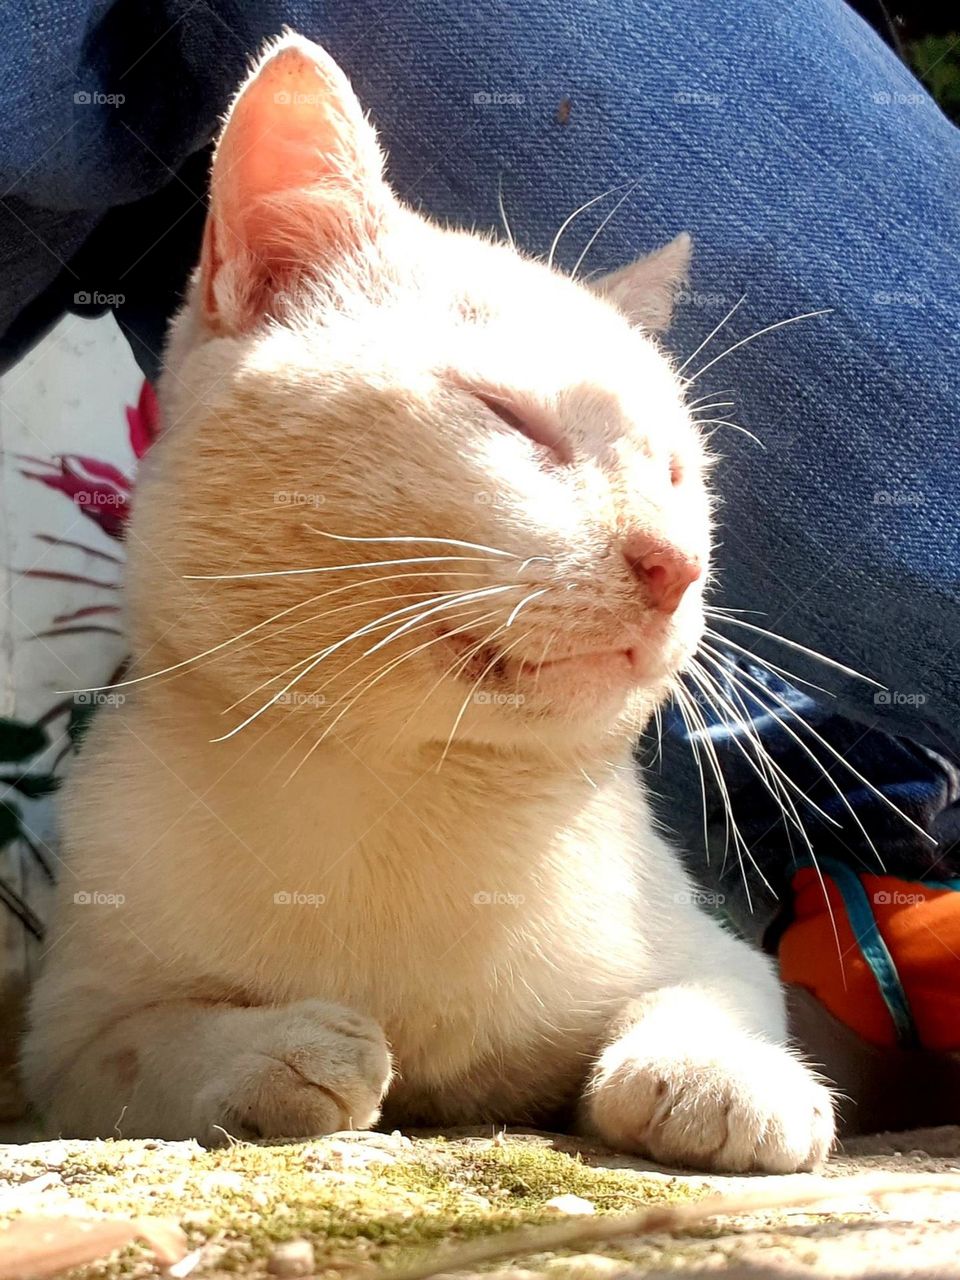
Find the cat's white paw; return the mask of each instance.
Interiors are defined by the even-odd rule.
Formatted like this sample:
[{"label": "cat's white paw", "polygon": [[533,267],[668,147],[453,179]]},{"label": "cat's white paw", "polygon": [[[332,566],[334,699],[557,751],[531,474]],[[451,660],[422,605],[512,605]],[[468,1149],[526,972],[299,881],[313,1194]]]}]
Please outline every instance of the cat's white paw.
[{"label": "cat's white paw", "polygon": [[607,1142],[618,1149],[641,1153],[664,1164],[722,1172],[786,1173],[814,1168],[827,1156],[836,1133],[831,1095],[806,1066],[781,1046],[738,1035],[725,1039],[723,1044],[675,1056],[652,1045],[628,1035],[605,1052],[584,1103],[590,1125]]},{"label": "cat's white paw", "polygon": [[383,1031],[373,1020],[345,1008],[317,1000],[307,1000],[274,1009],[256,1011],[256,1023],[246,1023],[247,1036],[241,1052],[229,1056],[216,1086],[209,1086],[196,1101],[207,1127],[219,1126],[231,1135],[253,1137],[307,1137],[349,1129],[365,1129],[375,1122],[391,1076],[391,1059]]}]

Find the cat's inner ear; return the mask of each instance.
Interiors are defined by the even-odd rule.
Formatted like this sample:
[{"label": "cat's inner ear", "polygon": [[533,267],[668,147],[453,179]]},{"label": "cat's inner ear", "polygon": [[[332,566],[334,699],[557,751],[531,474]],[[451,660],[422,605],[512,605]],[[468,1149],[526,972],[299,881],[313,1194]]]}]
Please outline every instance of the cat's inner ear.
[{"label": "cat's inner ear", "polygon": [[206,322],[218,332],[239,333],[277,309],[277,302],[295,295],[299,281],[335,268],[345,254],[358,253],[375,236],[392,198],[383,179],[383,159],[375,133],[342,71],[320,47],[292,33],[270,43],[231,106],[215,152],[200,269],[200,300]]},{"label": "cat's inner ear", "polygon": [[592,282],[592,288],[624,313],[634,323],[653,332],[669,329],[677,296],[688,278],[692,251],[692,240],[685,231],[668,244],[630,264]]}]

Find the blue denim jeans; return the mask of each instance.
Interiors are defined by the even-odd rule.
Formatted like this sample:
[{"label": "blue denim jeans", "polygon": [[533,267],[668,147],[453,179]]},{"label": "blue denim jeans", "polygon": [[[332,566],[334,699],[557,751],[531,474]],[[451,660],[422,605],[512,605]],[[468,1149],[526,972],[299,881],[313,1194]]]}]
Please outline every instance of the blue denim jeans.
[{"label": "blue denim jeans", "polygon": [[[960,369],[960,138],[917,81],[841,0],[752,0],[731,7],[706,0],[408,0],[398,3],[249,0],[169,0],[140,12],[102,0],[49,0],[8,9],[0,98],[0,250],[9,270],[0,284],[0,317],[8,359],[69,302],[80,281],[128,295],[122,319],[146,368],[155,366],[162,324],[197,249],[204,147],[251,50],[285,21],[324,43],[347,71],[385,139],[392,181],[404,198],[441,219],[494,227],[501,202],[519,246],[542,255],[567,215],[597,195],[612,192],[573,221],[558,245],[557,262],[570,268],[621,194],[627,195],[586,254],[586,270],[611,268],[687,229],[695,239],[695,268],[668,342],[681,357],[690,354],[743,295],[738,309],[690,366],[697,369],[739,339],[784,318],[825,309],[829,313],[778,329],[730,353],[702,375],[697,392],[737,406],[717,413],[752,430],[764,447],[730,427],[718,426],[720,514],[719,604],[760,612],[743,616],[877,678],[886,691],[814,665],[775,644],[757,650],[836,693],[829,712],[839,720],[842,749],[882,754],[883,734],[900,734],[946,755],[957,753],[960,704]],[[653,785],[664,793],[669,822],[693,848],[701,844],[699,780],[686,751],[671,750]],[[126,95],[122,105],[75,103],[76,93]],[[750,648],[758,637],[726,623],[720,629]],[[911,749],[907,773],[930,764],[925,751]],[[937,804],[956,797],[938,772]],[[748,777],[734,789],[751,812]],[[116,284],[118,256],[135,263]],[[823,719],[822,699],[806,708]]]}]

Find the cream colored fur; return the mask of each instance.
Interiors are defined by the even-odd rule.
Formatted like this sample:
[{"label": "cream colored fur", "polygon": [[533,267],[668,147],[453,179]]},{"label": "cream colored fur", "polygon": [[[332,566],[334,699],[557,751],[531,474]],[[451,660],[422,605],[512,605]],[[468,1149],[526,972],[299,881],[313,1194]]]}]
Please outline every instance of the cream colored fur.
[{"label": "cream colored fur", "polygon": [[[304,1135],[385,1123],[549,1122],[566,1113],[619,1147],[698,1167],[784,1171],[814,1165],[833,1139],[830,1096],[785,1045],[784,1003],[770,964],[701,911],[681,864],[654,829],[629,745],[699,642],[702,580],[671,614],[655,609],[623,557],[631,537],[676,547],[706,563],[710,528],[702,444],[684,406],[680,382],[648,330],[663,319],[690,252],[686,239],[591,291],[502,245],[433,226],[399,206],[382,181],[376,140],[340,72],[317,47],[290,35],[270,47],[234,104],[217,156],[203,265],[172,335],[161,394],[166,431],[144,466],[130,535],[128,601],[134,663],[122,706],[99,712],[63,800],[66,874],[47,964],[35,994],[24,1071],[41,1113],[63,1134],[216,1138],[216,1134]],[[551,424],[573,459],[553,456],[491,411],[490,396]]]}]

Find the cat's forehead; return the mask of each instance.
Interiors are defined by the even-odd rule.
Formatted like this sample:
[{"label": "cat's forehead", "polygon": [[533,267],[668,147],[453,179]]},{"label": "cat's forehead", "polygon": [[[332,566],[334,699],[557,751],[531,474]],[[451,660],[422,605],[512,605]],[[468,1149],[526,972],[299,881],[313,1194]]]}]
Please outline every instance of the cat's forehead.
[{"label": "cat's forehead", "polygon": [[417,220],[397,243],[387,244],[383,288],[371,290],[365,269],[353,319],[369,344],[417,363],[451,362],[468,369],[496,363],[500,376],[517,386],[569,387],[578,384],[616,390],[628,399],[653,395],[680,402],[681,385],[658,339],[635,324],[589,287],[490,237],[436,228]]}]

